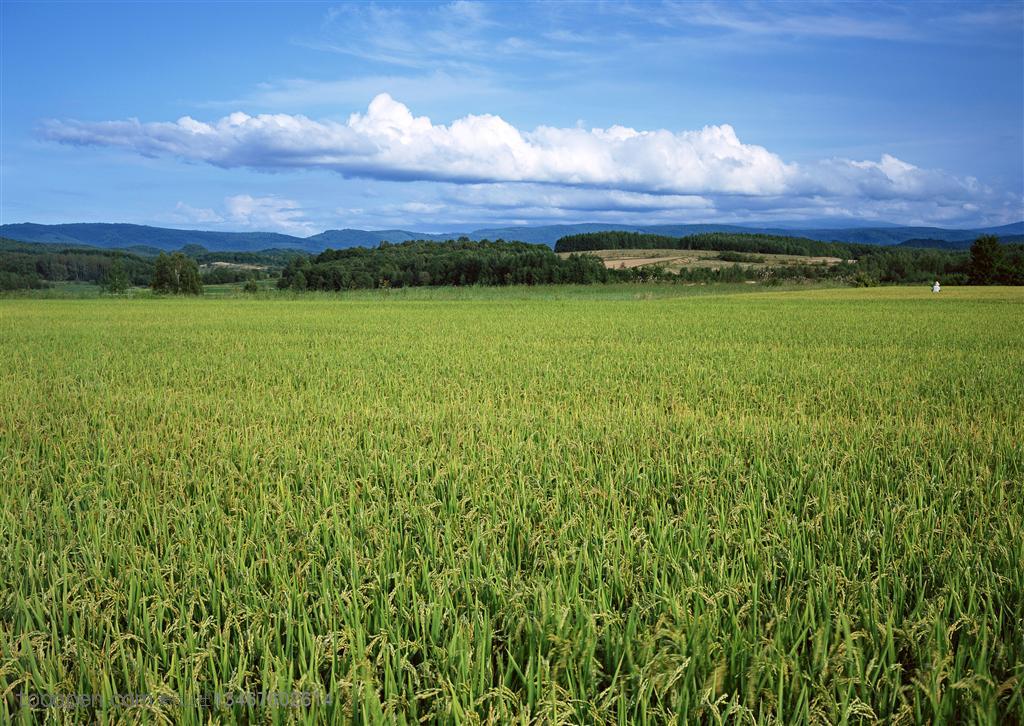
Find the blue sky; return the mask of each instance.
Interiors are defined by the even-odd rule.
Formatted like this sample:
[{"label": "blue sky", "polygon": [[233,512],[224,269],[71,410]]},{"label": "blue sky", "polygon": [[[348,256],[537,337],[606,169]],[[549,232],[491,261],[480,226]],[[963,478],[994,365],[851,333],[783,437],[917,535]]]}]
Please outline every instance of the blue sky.
[{"label": "blue sky", "polygon": [[2,138],[0,222],[118,221],[206,229],[279,231],[302,235],[343,227],[446,231],[492,225],[592,221],[643,223],[797,220],[904,223],[962,227],[1005,223],[1024,219],[1024,3],[471,3],[2,3]]}]

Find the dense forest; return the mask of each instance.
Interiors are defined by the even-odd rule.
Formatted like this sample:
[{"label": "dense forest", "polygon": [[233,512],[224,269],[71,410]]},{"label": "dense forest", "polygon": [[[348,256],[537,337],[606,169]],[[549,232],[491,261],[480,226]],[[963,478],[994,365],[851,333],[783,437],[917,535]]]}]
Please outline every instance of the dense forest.
[{"label": "dense forest", "polygon": [[20,242],[5,239],[0,241],[0,290],[33,289],[46,287],[50,282],[87,282],[99,284],[107,277],[115,260],[119,260],[125,274],[131,284],[144,285],[149,283],[153,266],[152,262],[136,255],[117,251]]},{"label": "dense forest", "polygon": [[[121,250],[26,242],[0,238],[0,290],[39,289],[59,282],[84,282],[105,286],[112,274],[123,279],[127,285],[148,286],[152,284],[157,256]],[[274,276],[298,253],[285,250],[267,250],[259,253],[239,252],[211,252],[198,245],[188,245],[180,252],[200,265],[201,284],[233,283]]]},{"label": "dense forest", "polygon": [[398,244],[382,243],[377,248],[354,248],[326,251],[312,258],[295,259],[286,266],[278,284],[280,288],[327,290],[382,287],[492,285],[607,282],[615,277],[596,256],[572,255],[563,260],[545,245],[485,240],[477,243],[464,238],[453,242],[411,241]]}]

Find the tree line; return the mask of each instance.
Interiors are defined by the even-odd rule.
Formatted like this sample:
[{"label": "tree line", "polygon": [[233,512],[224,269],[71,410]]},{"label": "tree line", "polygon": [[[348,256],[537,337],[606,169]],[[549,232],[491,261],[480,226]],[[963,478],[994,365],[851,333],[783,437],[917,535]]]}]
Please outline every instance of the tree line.
[{"label": "tree line", "polygon": [[[44,243],[28,243],[0,238],[0,290],[39,289],[61,282],[81,282],[95,284],[110,292],[122,291],[132,286],[153,287],[158,268],[162,268],[161,279],[155,281],[155,287],[166,292],[181,284],[167,282],[168,265],[179,270],[176,274],[180,277],[184,258],[196,265],[200,285],[242,282],[276,275],[281,267],[297,253],[281,250],[270,250],[258,253],[210,252],[199,246],[189,246],[188,250],[171,254],[161,253],[155,257],[114,249],[67,247]],[[226,266],[214,266],[215,261],[262,266],[263,270]],[[190,281],[184,288],[195,289]],[[168,258],[174,258],[173,266]]]},{"label": "tree line", "polygon": [[1024,245],[1018,244],[1007,245],[1000,243],[999,238],[993,235],[986,235],[978,238],[972,245],[970,251],[970,259],[968,267],[969,284],[982,285],[1024,285]]},{"label": "tree line", "polygon": [[104,250],[78,249],[70,248],[51,251],[41,251],[20,243],[7,243],[0,251],[0,290],[35,289],[46,287],[52,282],[87,282],[97,284],[105,280],[116,260],[120,260],[120,265],[130,284],[148,284],[152,273],[152,262],[134,255]]},{"label": "tree line", "polygon": [[609,281],[615,277],[596,256],[572,255],[565,259],[558,256],[548,246],[528,243],[484,240],[477,242],[462,238],[456,241],[410,241],[397,244],[383,242],[376,248],[329,249],[311,258],[295,258],[285,268],[277,286],[297,290],[336,290],[391,287],[538,284],[575,283],[584,284]]},{"label": "tree line", "polygon": [[[380,287],[590,283],[622,281],[728,282],[830,279],[860,285],[930,282],[938,278],[945,284],[1024,285],[1024,244],[1002,244],[996,236],[981,236],[969,251],[840,243],[761,234],[705,233],[676,238],[643,233],[606,231],[564,237],[556,243],[555,250],[574,253],[563,259],[547,246],[500,240],[473,242],[466,238],[448,242],[414,241],[369,248],[330,249],[311,257],[280,249],[256,253],[217,253],[197,246],[184,252],[148,257],[118,250],[67,247],[0,239],[0,290],[42,288],[53,282],[72,281],[97,283],[110,292],[120,292],[131,286],[147,286],[162,294],[199,294],[204,284],[243,282],[273,273],[273,267],[284,264],[277,287],[298,290],[337,290]],[[622,269],[606,269],[600,259],[585,253],[593,249],[716,249],[725,264],[718,268],[690,268],[674,273],[656,265]],[[841,263],[764,266],[764,254],[839,257]],[[208,266],[215,261],[270,265],[265,271]]]},{"label": "tree line", "polygon": [[[688,281],[723,282],[744,280],[831,279],[862,285],[912,283],[923,283],[938,279],[947,284],[1001,285],[1024,285],[1024,244],[1002,244],[994,235],[979,236],[969,251],[816,241],[804,238],[759,234],[705,233],[676,238],[643,233],[608,231],[566,236],[557,241],[555,249],[564,252],[609,249],[696,249],[720,251],[722,261],[753,262],[752,254],[782,254],[811,257],[824,256],[841,258],[842,262],[834,265],[791,265],[757,268],[724,267],[717,269],[685,269],[673,278]],[[653,273],[649,271],[643,274],[660,279],[673,279],[671,272]],[[630,275],[628,270],[615,270],[621,277]]]},{"label": "tree line", "polygon": [[780,254],[808,256],[852,257],[856,253],[872,249],[878,246],[848,243],[823,242],[806,238],[753,233],[710,232],[674,237],[654,234],[611,230],[565,236],[556,241],[555,252],[575,252],[623,249],[655,249],[710,250],[744,253]]}]

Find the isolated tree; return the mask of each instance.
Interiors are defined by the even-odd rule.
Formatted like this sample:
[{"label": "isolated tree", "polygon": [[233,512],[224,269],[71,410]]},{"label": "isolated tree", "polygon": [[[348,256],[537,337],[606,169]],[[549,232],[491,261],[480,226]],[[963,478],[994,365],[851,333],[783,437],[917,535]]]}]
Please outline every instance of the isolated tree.
[{"label": "isolated tree", "polygon": [[154,264],[154,272],[151,285],[154,292],[160,294],[187,294],[198,295],[202,293],[202,284],[196,262],[178,251],[169,256],[161,252]]},{"label": "isolated tree", "polygon": [[1002,250],[997,235],[982,235],[975,240],[970,249],[969,278],[970,283],[976,285],[988,285],[995,284],[998,279],[1000,265],[1002,258]]},{"label": "isolated tree", "polygon": [[128,276],[120,256],[115,256],[105,275],[101,286],[104,291],[111,294],[122,294],[128,290],[130,283]]},{"label": "isolated tree", "polygon": [[154,263],[154,270],[151,282],[151,288],[154,293],[163,294],[168,294],[173,292],[173,282],[170,259],[164,252],[160,252]]},{"label": "isolated tree", "polygon": [[179,286],[177,292],[181,294],[196,295],[202,294],[202,283],[197,264],[194,260],[180,253],[176,253],[172,256],[178,275]]}]

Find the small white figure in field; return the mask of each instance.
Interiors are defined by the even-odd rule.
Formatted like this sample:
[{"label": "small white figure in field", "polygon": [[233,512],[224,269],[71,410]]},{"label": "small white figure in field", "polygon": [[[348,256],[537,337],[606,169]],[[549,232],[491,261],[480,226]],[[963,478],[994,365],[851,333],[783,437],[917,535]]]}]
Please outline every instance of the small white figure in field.
[{"label": "small white figure in field", "polygon": [[938,293],[941,291],[941,287],[939,282],[937,279],[932,286],[932,292],[934,293]]}]

